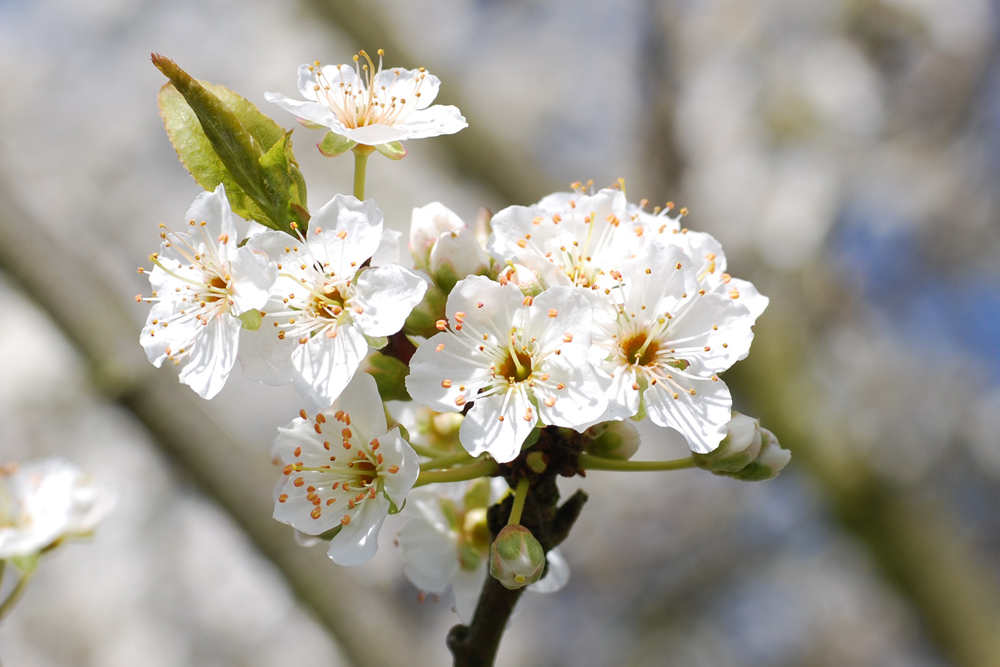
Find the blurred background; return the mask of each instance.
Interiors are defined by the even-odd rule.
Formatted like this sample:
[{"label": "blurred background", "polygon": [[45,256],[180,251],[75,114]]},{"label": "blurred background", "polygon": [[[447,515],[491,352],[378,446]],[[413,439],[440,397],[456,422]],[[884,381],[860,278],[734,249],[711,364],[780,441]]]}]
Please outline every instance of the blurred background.
[{"label": "blurred background", "polygon": [[[753,281],[770,299],[749,358],[725,375],[740,410],[759,417],[795,455],[777,480],[750,485],[696,471],[634,475],[596,472],[567,482],[592,496],[563,550],[573,570],[570,584],[554,596],[526,596],[500,648],[500,665],[729,667],[838,666],[995,667],[1000,664],[1000,77],[997,5],[987,0],[306,0],[282,3],[259,0],[0,0],[0,462],[62,454],[120,492],[120,505],[91,542],[69,545],[48,556],[24,599],[0,628],[0,660],[13,666],[281,666],[296,663],[367,666],[450,664],[443,637],[455,620],[448,599],[423,601],[404,579],[389,523],[375,561],[354,570],[337,569],[321,551],[296,547],[289,529],[271,520],[270,440],[302,405],[292,389],[251,384],[237,373],[211,404],[147,364],[136,337],[149,307],[132,302],[149,284],[135,271],[158,246],[157,223],[176,224],[200,189],[177,161],[157,114],[155,97],[164,79],[148,60],[151,50],[167,55],[194,75],[242,93],[287,128],[294,119],[263,101],[264,90],[295,96],[296,67],[305,61],[347,62],[358,49],[387,49],[387,65],[424,66],[443,80],[441,102],[459,105],[471,127],[458,135],[411,143],[404,161],[370,160],[368,190],[396,229],[407,229],[411,209],[439,199],[470,222],[480,208],[530,203],[579,179],[604,186],[624,177],[630,199],[687,206],[687,226],[712,233],[725,245],[732,274]],[[312,146],[322,135],[299,127],[293,136],[314,209],[351,185],[352,159],[324,159]],[[668,433],[651,430],[639,458],[680,456],[685,446]]]}]

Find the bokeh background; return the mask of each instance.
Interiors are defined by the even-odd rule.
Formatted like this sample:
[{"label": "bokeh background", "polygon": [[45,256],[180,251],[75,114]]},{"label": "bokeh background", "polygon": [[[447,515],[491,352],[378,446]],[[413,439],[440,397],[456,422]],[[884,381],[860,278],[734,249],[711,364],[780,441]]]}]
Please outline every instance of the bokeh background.
[{"label": "bokeh background", "polygon": [[[695,471],[643,474],[595,473],[564,485],[585,487],[592,499],[563,549],[574,573],[567,588],[553,596],[526,596],[500,650],[499,665],[731,667],[995,667],[1000,664],[1000,66],[997,5],[987,0],[314,0],[271,2],[258,0],[0,0],[0,461],[62,454],[119,491],[121,504],[90,542],[67,546],[48,556],[22,603],[0,628],[0,660],[15,667],[236,666],[449,664],[443,635],[455,621],[448,599],[422,601],[403,578],[390,524],[375,561],[354,570],[337,569],[320,551],[296,547],[288,529],[270,520],[270,439],[301,407],[295,392],[248,383],[236,371],[223,393],[209,404],[146,363],[136,338],[147,309],[132,300],[149,285],[134,271],[158,245],[157,223],[176,223],[199,190],[177,161],[157,115],[155,96],[164,79],[148,61],[151,50],[168,55],[195,76],[233,88],[290,128],[294,119],[263,101],[264,90],[295,94],[295,71],[302,61],[346,62],[358,48],[386,48],[389,65],[425,66],[443,80],[442,102],[459,104],[471,128],[453,137],[414,142],[400,164],[372,157],[368,188],[393,227],[406,229],[411,209],[438,199],[470,221],[480,208],[530,203],[579,179],[606,186],[624,177],[630,200],[674,201],[692,211],[685,224],[716,235],[729,253],[731,273],[753,281],[771,300],[749,358],[725,375],[741,410],[761,417],[795,456],[777,480],[749,485]],[[311,147],[321,134],[300,128],[293,135],[314,208],[351,186],[351,159],[327,160]],[[638,456],[664,459],[684,450],[675,437],[652,430]]]}]

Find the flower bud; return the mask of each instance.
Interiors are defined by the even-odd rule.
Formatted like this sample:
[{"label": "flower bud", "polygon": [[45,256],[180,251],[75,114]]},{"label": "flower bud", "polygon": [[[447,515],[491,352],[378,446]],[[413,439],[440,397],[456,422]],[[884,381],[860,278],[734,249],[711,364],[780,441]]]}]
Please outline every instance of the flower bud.
[{"label": "flower bud", "polygon": [[465,223],[453,212],[442,204],[435,202],[422,207],[414,209],[411,217],[410,249],[417,268],[422,269],[428,268],[433,247],[443,233],[462,229],[466,227]]},{"label": "flower bud", "polygon": [[536,272],[520,264],[509,263],[506,267],[501,270],[497,278],[498,282],[502,285],[509,283],[513,283],[527,296],[536,296],[542,292],[544,288]]},{"label": "flower bud", "polygon": [[546,560],[544,551],[541,545],[528,529],[519,525],[508,525],[501,530],[491,547],[490,574],[505,587],[512,590],[534,583],[540,578],[545,568]]},{"label": "flower bud", "polygon": [[584,432],[584,436],[592,438],[590,442],[584,450],[591,455],[609,459],[628,460],[635,454],[640,444],[640,438],[637,428],[629,421],[613,421],[599,424],[588,429]]},{"label": "flower bud", "polygon": [[759,428],[763,444],[760,453],[756,460],[737,472],[729,474],[735,478],[744,481],[763,481],[775,477],[787,465],[791,458],[791,452],[781,448],[776,437],[767,429]]},{"label": "flower bud", "polygon": [[429,269],[436,282],[445,294],[449,294],[458,281],[471,275],[484,275],[489,271],[490,260],[471,229],[465,227],[443,233],[432,246],[429,257]]},{"label": "flower bud", "polygon": [[697,466],[718,474],[729,474],[741,471],[756,460],[761,451],[762,440],[758,420],[733,411],[733,416],[728,425],[728,432],[726,436],[715,450],[707,454],[693,454],[694,461]]}]

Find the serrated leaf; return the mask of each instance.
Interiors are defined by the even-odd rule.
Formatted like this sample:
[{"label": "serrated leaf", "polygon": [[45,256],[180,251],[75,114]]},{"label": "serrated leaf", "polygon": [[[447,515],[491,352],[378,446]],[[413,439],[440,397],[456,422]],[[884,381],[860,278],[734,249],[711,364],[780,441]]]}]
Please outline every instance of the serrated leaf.
[{"label": "serrated leaf", "polygon": [[322,154],[327,157],[336,157],[350,150],[356,146],[357,142],[350,139],[342,135],[338,135],[332,131],[328,131],[317,145],[317,147]]},{"label": "serrated leaf", "polygon": [[[160,93],[160,109],[168,134],[181,160],[200,184],[210,190],[220,183],[225,185],[233,208],[240,215],[275,229],[291,232],[290,222],[295,221],[304,233],[308,221],[305,184],[292,153],[288,133],[246,99],[223,87],[196,81],[169,59],[154,55],[153,62],[171,81]],[[274,169],[266,173],[260,158],[271,153],[278,146],[279,160],[272,155],[266,163],[279,165],[277,176]]]},{"label": "serrated leaf", "polygon": [[408,154],[408,151],[400,141],[396,141],[374,146],[380,153],[392,160],[400,160]]}]

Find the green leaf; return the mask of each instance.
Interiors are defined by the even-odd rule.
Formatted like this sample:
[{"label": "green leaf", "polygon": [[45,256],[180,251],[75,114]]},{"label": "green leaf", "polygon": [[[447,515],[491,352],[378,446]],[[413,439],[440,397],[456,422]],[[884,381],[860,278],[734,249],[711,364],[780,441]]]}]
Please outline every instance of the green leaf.
[{"label": "green leaf", "polygon": [[328,131],[317,145],[317,147],[322,154],[327,157],[336,157],[354,148],[358,143],[344,136],[336,134],[332,131]]},{"label": "green leaf", "polygon": [[288,133],[244,98],[223,87],[196,81],[169,59],[154,54],[153,63],[172,81],[161,89],[159,100],[160,109],[168,135],[180,158],[199,184],[210,190],[223,183],[233,209],[244,218],[256,220],[266,226],[291,233],[291,222],[297,222],[301,231],[305,232],[308,221],[305,184],[292,153]]},{"label": "green leaf", "polygon": [[407,155],[408,151],[400,141],[396,141],[374,146],[380,153],[392,160],[400,160]]},{"label": "green leaf", "polygon": [[375,352],[367,357],[366,362],[367,366],[364,370],[370,374],[375,379],[382,401],[395,400],[409,401],[411,399],[405,388],[405,378],[409,372],[409,368],[406,364],[395,358]]}]

